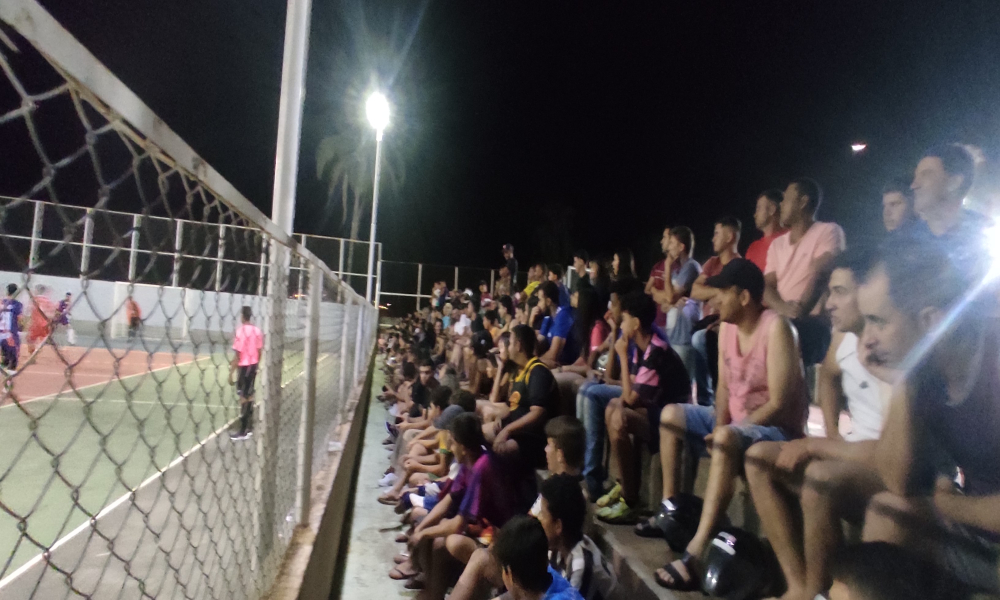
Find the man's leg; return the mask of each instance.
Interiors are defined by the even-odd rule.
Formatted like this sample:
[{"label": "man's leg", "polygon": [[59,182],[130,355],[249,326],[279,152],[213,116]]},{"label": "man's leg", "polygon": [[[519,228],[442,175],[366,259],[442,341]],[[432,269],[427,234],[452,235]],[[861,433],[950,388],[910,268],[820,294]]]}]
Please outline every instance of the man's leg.
[{"label": "man's leg", "polygon": [[622,496],[629,508],[635,508],[638,500],[638,486],[634,476],[634,452],[628,429],[624,402],[620,397],[611,401],[605,411],[605,421],[611,448],[612,458],[616,465],[619,473],[622,487]]},{"label": "man's leg", "polygon": [[425,583],[426,587],[416,596],[422,600],[443,600],[447,590],[454,582],[457,576],[457,570],[467,562],[476,548],[475,541],[463,535],[456,534],[443,538],[439,538],[434,541],[431,557],[430,566]]},{"label": "man's leg", "polygon": [[829,573],[829,558],[844,541],[840,519],[847,513],[862,515],[869,499],[884,489],[881,479],[875,471],[861,464],[842,461],[812,461],[805,470],[801,499],[803,515],[806,586],[802,598],[811,598],[828,589],[831,584]]},{"label": "man's leg", "polygon": [[489,592],[488,588],[503,586],[497,563],[488,549],[481,548],[474,551],[453,590],[449,596],[449,600],[486,600]]},{"label": "man's leg", "polygon": [[[688,417],[692,418],[691,438],[704,437],[714,424],[714,409],[682,404],[669,404],[663,408],[660,414],[660,458],[662,474],[662,491],[664,500],[676,496],[679,490],[682,446],[689,434]],[[699,452],[704,444],[692,444],[691,453]],[[705,433],[700,432],[706,426]]]},{"label": "man's leg", "polygon": [[728,508],[734,493],[734,484],[743,460],[743,449],[741,445],[741,435],[729,426],[717,427],[713,433],[709,477],[699,527],[692,541],[688,544],[687,551],[694,556],[700,556],[714,534],[718,522]]},{"label": "man's leg", "polygon": [[[797,498],[793,497],[785,483],[779,480],[781,474],[775,472],[774,464],[784,442],[763,442],[754,445],[746,452],[745,463],[746,474],[754,505],[760,518],[762,527],[775,552],[788,586],[785,598],[805,598],[806,570],[797,516],[798,505]],[[815,592],[809,598],[815,597]]]},{"label": "man's leg", "polygon": [[694,359],[695,382],[697,387],[697,400],[699,405],[706,406],[711,406],[714,402],[713,382],[710,378],[708,350],[707,347],[707,330],[703,329],[695,332],[692,336],[692,344]]},{"label": "man's leg", "polygon": [[248,433],[252,416],[253,401],[253,397],[251,396],[244,399],[241,406],[240,435],[243,436]]},{"label": "man's leg", "polygon": [[605,431],[605,410],[611,399],[621,396],[621,388],[617,386],[598,384],[589,387],[587,391],[587,403],[586,450],[584,472],[584,476],[591,499],[595,500],[603,494],[602,486],[606,477],[603,467],[604,439]]},{"label": "man's leg", "polygon": [[[614,416],[615,428],[624,440],[618,443],[619,467],[622,477],[623,496],[627,505],[633,508],[638,507],[641,479],[641,470],[638,456],[643,446],[648,446],[651,439],[650,425],[647,408],[643,407],[629,407],[622,401],[620,407]],[[623,447],[627,445],[627,450]]]}]

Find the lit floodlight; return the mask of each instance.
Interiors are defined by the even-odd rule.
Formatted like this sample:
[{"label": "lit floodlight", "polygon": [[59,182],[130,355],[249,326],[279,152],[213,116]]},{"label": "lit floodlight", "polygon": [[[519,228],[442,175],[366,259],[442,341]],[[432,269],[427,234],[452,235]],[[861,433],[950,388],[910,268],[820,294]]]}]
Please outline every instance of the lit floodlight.
[{"label": "lit floodlight", "polygon": [[859,153],[863,151],[867,148],[867,144],[863,143],[855,143],[851,145],[851,148],[854,153]]},{"label": "lit floodlight", "polygon": [[368,99],[366,105],[366,111],[368,120],[375,129],[380,132],[387,126],[389,119],[389,105],[384,95],[378,92],[374,92]]}]

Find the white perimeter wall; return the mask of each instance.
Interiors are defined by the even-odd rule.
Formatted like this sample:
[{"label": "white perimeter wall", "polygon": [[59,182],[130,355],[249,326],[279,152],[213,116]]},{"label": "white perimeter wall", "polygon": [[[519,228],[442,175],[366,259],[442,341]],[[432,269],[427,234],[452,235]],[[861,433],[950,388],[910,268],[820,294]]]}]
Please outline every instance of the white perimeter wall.
[{"label": "white perimeter wall", "polygon": [[[196,290],[166,286],[136,284],[131,293],[140,307],[147,332],[170,329],[173,335],[186,337],[195,332],[213,332],[232,333],[238,323],[241,307],[245,305],[252,307],[256,322],[260,325],[266,308],[266,300],[263,296]],[[68,292],[73,294],[71,313],[73,326],[80,331],[96,331],[99,321],[109,321],[113,337],[124,337],[127,330],[124,305],[128,292],[128,283],[39,275],[31,275],[30,287],[41,284],[49,288],[48,296],[56,303]],[[306,298],[286,300],[286,336],[295,338],[304,336]],[[338,322],[342,317],[342,305],[330,302],[322,302],[320,318],[323,324]],[[28,283],[25,274],[18,272],[0,271],[0,285],[5,293],[7,283],[14,283],[23,288]],[[27,313],[30,298],[26,290],[22,289],[17,298],[24,303]],[[327,326],[320,327],[321,338]]]}]

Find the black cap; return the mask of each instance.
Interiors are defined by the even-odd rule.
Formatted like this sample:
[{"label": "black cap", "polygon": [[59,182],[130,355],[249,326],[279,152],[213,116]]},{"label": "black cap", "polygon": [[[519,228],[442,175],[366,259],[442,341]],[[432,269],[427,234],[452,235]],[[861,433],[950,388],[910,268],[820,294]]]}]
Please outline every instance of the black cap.
[{"label": "black cap", "polygon": [[506,251],[513,251],[514,249],[513,245],[508,243],[503,245],[503,250]]},{"label": "black cap", "polygon": [[734,258],[726,264],[718,275],[706,279],[704,285],[715,288],[726,288],[734,286],[747,290],[758,303],[762,298],[765,285],[763,273],[753,262],[743,258]]}]

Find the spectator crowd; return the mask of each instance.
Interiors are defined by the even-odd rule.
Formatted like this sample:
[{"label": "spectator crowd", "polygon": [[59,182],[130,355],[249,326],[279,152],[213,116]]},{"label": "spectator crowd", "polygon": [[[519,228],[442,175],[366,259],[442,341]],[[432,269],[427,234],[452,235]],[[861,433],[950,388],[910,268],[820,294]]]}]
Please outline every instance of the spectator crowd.
[{"label": "spectator crowd", "polygon": [[[698,264],[693,231],[681,223],[665,228],[661,243],[664,258],[641,280],[629,249],[620,249],[606,260],[578,250],[572,258],[572,279],[561,264],[530,264],[526,281],[518,281],[514,247],[505,244],[497,284],[469,291],[449,290],[445,281],[435,283],[431,303],[381,334],[387,381],[380,397],[388,409],[386,447],[391,455],[378,501],[394,506],[405,526],[391,577],[426,599],[523,598],[607,599],[621,592],[614,570],[593,539],[597,522],[632,525],[635,535],[666,540],[655,582],[666,588],[732,598],[779,596],[788,600],[950,598],[1000,594],[1000,330],[997,273],[990,250],[998,237],[989,218],[963,205],[975,175],[975,161],[964,147],[954,144],[929,149],[909,177],[892,180],[882,191],[884,237],[878,244],[852,244],[838,224],[816,220],[824,198],[820,183],[804,177],[753,198],[755,239],[741,256],[741,239],[751,236],[738,219],[720,214],[711,239],[712,257]],[[760,520],[759,533],[731,527],[725,515],[742,479]],[[656,501],[643,501],[654,469],[659,471]]]}]

